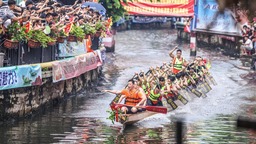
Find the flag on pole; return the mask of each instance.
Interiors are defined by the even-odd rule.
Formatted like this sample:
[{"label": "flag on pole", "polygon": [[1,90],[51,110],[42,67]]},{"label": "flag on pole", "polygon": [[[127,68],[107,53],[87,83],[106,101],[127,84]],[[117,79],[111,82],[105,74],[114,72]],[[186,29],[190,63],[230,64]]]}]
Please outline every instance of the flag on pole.
[{"label": "flag on pole", "polygon": [[68,23],[64,29],[64,34],[68,36],[72,28],[73,24],[74,23],[69,23],[69,25]]},{"label": "flag on pole", "polygon": [[86,39],[86,47],[87,53],[91,52],[95,51],[91,49],[92,44],[91,40],[91,36],[89,35],[88,39]]},{"label": "flag on pole", "polygon": [[190,33],[190,28],[187,24],[184,28],[184,32]]},{"label": "flag on pole", "polygon": [[31,29],[31,25],[30,21],[26,23],[25,26],[25,33],[28,33]]}]

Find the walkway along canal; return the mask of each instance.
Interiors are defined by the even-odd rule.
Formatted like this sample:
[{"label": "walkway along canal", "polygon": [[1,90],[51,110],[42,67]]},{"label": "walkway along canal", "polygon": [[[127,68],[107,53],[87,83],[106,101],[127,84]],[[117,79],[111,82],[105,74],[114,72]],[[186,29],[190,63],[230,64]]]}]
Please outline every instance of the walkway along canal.
[{"label": "walkway along canal", "polygon": [[[168,55],[170,49],[177,45],[176,38],[177,38],[176,31],[162,30],[132,30],[118,33],[116,37],[116,53],[108,53],[106,63],[103,70],[103,75],[98,87],[78,93],[67,99],[58,106],[44,111],[37,117],[33,117],[23,121],[15,122],[9,125],[2,125],[0,131],[0,138],[2,143],[72,143],[128,143],[132,142],[151,143],[174,143],[175,139],[175,130],[174,121],[178,118],[184,118],[186,123],[186,127],[184,139],[186,143],[256,143],[256,137],[251,132],[236,129],[235,124],[236,116],[241,115],[255,115],[255,108],[253,104],[255,100],[255,84],[249,83],[245,80],[241,79],[240,75],[248,73],[233,66],[241,63],[237,60],[231,60],[227,57],[214,52],[198,49],[197,55],[210,58],[212,61],[212,67],[211,72],[218,83],[207,96],[207,98],[201,98],[193,97],[191,101],[185,106],[181,105],[176,110],[164,115],[159,114],[148,118],[120,132],[121,125],[117,124],[113,125],[110,120],[106,120],[108,114],[109,104],[114,97],[114,95],[99,92],[104,89],[122,89],[135,72],[139,72],[140,70],[147,71],[150,66],[157,66],[163,63],[171,60]],[[190,56],[189,44],[180,44],[184,57],[189,60]]]}]

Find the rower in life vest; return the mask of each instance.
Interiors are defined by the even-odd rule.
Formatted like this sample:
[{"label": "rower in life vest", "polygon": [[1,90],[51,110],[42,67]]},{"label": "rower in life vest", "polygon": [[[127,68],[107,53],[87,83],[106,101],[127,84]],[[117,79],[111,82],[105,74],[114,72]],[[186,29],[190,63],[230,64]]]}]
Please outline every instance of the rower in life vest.
[{"label": "rower in life vest", "polygon": [[160,92],[161,88],[160,90],[160,85],[156,85],[153,89],[150,90],[149,96],[147,100],[147,105],[152,106],[163,106],[163,104],[160,98],[161,94]]},{"label": "rower in life vest", "polygon": [[175,96],[176,96],[178,91],[175,84],[174,85],[175,77],[176,76],[169,75],[168,78],[167,83],[168,81],[168,85],[170,89],[169,88],[170,91],[168,91],[168,90],[166,87],[165,91],[166,89],[168,92],[165,94],[166,99],[167,97],[171,97],[174,101],[175,100]]},{"label": "rower in life vest", "polygon": [[127,88],[124,89],[120,91],[112,90],[105,90],[105,92],[107,92],[112,93],[117,95],[121,94],[122,95],[119,100],[118,103],[121,103],[124,98],[125,100],[125,104],[126,106],[121,107],[122,112],[126,114],[131,114],[145,110],[144,109],[142,110],[138,109],[139,106],[144,105],[145,100],[146,102],[146,97],[144,93],[141,93],[139,89],[136,88],[136,85],[134,79],[128,81],[128,83]]},{"label": "rower in life vest", "polygon": [[154,106],[163,106],[162,99],[163,96],[165,95],[166,91],[170,91],[169,90],[169,87],[167,87],[168,90],[164,90],[166,89],[165,77],[164,79],[164,77],[160,77],[159,80],[159,85],[158,83],[153,87],[154,88],[150,90],[149,95],[147,101],[147,105]]},{"label": "rower in life vest", "polygon": [[182,52],[179,48],[176,52],[176,56],[172,54],[174,53],[173,52],[178,48],[176,46],[171,52],[170,50],[169,56],[173,59],[172,64],[172,70],[173,74],[176,74],[180,72],[181,70],[182,72],[183,66],[186,66],[186,62],[185,59],[181,56],[182,54]]}]

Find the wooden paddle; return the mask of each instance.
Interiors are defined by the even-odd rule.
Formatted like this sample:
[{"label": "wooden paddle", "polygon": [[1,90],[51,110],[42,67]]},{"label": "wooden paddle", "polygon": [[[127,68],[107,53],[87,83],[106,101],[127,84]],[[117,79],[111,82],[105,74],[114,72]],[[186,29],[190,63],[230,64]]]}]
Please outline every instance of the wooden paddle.
[{"label": "wooden paddle", "polygon": [[207,76],[206,74],[206,80],[210,82],[214,85],[218,85],[217,84],[214,78],[213,79],[213,75],[212,77],[209,73]]},{"label": "wooden paddle", "polygon": [[206,82],[208,81],[203,81],[202,84],[203,84],[206,91],[206,93],[207,93],[212,90],[212,89],[208,83]]},{"label": "wooden paddle", "polygon": [[178,107],[174,102],[172,98],[168,96],[164,96],[167,102],[172,108],[174,110]]},{"label": "wooden paddle", "polygon": [[189,102],[188,101],[184,96],[179,93],[178,92],[178,96],[177,96],[180,101],[185,105]]},{"label": "wooden paddle", "polygon": [[179,93],[176,94],[175,92],[172,92],[177,98],[179,100],[185,105],[189,102],[188,101],[184,96]]},{"label": "wooden paddle", "polygon": [[194,88],[189,88],[191,87],[187,86],[187,89],[197,96],[197,97],[201,97],[202,95],[202,93]]},{"label": "wooden paddle", "polygon": [[199,82],[196,89],[198,89],[196,90],[202,93],[201,97],[202,96],[204,98],[208,97],[207,96],[206,93],[207,91],[204,86],[202,82]]},{"label": "wooden paddle", "polygon": [[209,92],[210,91],[212,90],[212,89],[210,85],[209,85],[207,81],[205,81],[205,85]]},{"label": "wooden paddle", "polygon": [[[150,111],[159,113],[166,114],[167,112],[167,108],[162,106],[139,106],[139,108],[144,108],[148,111]],[[115,106],[115,108],[120,108],[121,107],[128,106],[130,105],[120,104],[114,104]]]}]

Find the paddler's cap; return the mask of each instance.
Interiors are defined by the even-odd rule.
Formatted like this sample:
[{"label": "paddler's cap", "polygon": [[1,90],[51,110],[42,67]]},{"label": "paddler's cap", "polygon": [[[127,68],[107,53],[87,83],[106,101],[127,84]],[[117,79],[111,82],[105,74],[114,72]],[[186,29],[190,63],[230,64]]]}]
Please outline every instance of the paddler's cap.
[{"label": "paddler's cap", "polygon": [[175,76],[171,75],[170,76],[169,74],[168,79],[173,82],[175,81]]},{"label": "paddler's cap", "polygon": [[164,82],[165,80],[165,78],[163,77],[159,77],[159,81],[161,82]]},{"label": "paddler's cap", "polygon": [[178,72],[180,73],[176,74],[176,78],[178,78],[178,79],[182,76],[182,72]]}]

